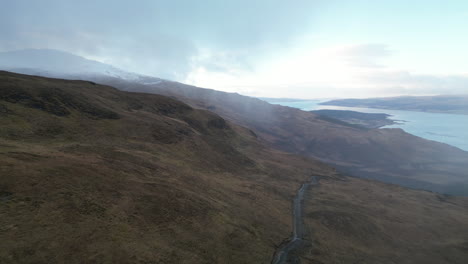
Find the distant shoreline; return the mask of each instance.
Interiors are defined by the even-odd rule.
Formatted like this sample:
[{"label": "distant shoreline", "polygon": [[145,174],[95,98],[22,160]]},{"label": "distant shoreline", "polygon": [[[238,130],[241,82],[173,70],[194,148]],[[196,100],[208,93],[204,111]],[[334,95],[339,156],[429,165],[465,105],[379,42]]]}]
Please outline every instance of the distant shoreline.
[{"label": "distant shoreline", "polygon": [[325,105],[347,107],[367,108],[389,110],[399,110],[420,112],[449,114],[468,115],[468,98],[467,94],[462,96],[414,96],[402,97],[380,98],[358,99],[341,99],[328,101],[319,103],[319,105]]},{"label": "distant shoreline", "polygon": [[405,121],[399,120],[393,120],[388,118],[392,116],[384,113],[365,113],[356,111],[344,110],[332,110],[325,109],[321,110],[315,110],[309,111],[319,115],[321,118],[331,122],[340,123],[344,122],[352,126],[359,127],[357,128],[375,129],[390,125],[398,124]]}]

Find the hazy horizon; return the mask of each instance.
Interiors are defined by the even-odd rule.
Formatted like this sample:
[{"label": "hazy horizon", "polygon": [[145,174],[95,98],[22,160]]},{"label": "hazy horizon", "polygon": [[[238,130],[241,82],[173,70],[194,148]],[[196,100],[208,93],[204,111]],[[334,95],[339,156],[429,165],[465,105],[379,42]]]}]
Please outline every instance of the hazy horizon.
[{"label": "hazy horizon", "polygon": [[201,3],[189,1],[140,1],[138,5],[122,1],[67,1],[49,0],[35,2],[20,0],[4,4],[0,14],[0,51],[28,49],[58,49],[129,71],[172,80],[203,87],[258,97],[283,98],[354,98],[414,95],[465,94],[468,83],[468,54],[465,49],[468,44],[468,36],[464,33],[467,26],[468,3],[461,1],[442,2],[438,1],[395,1],[384,3],[367,1],[300,1],[293,4],[280,1],[233,1],[229,2],[207,1]]}]

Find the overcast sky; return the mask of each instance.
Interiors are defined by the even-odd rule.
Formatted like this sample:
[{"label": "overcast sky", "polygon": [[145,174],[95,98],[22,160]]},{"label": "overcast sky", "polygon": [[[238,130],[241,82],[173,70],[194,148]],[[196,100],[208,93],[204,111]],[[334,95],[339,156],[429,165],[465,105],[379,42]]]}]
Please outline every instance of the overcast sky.
[{"label": "overcast sky", "polygon": [[126,70],[188,83],[199,86],[257,96],[305,98],[332,97],[362,97],[400,95],[453,94],[468,93],[468,1],[441,0],[437,1],[425,0],[366,0],[317,1],[311,0],[199,0],[155,0],[124,1],[116,0],[0,0],[0,51],[34,48],[58,49],[110,64]]}]

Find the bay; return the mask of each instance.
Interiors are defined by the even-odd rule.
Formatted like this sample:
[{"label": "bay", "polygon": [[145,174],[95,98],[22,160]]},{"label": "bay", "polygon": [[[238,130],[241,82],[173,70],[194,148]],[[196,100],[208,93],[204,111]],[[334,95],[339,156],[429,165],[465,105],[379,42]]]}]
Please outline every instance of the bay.
[{"label": "bay", "polygon": [[383,113],[391,115],[390,119],[404,122],[383,127],[384,128],[400,128],[411,134],[427,139],[445,143],[459,148],[468,151],[468,115],[462,115],[438,113],[419,112],[413,111],[395,110],[368,108],[346,107],[324,105],[320,105],[324,100],[307,100],[302,101],[285,101],[283,102],[273,101],[269,103],[297,108],[306,111],[325,109],[342,110],[348,110],[369,113]]}]

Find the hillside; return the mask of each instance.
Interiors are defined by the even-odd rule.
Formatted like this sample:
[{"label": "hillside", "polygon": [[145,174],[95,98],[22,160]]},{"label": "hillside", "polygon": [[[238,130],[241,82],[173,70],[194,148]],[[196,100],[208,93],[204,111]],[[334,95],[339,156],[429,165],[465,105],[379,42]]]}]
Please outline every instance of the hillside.
[{"label": "hillside", "polygon": [[395,97],[379,98],[357,99],[345,99],[333,100],[321,103],[323,105],[330,105],[352,107],[360,107],[384,109],[401,110],[426,112],[460,114],[468,114],[468,95],[460,95],[456,96],[448,95],[440,95],[438,96],[409,96]]},{"label": "hillside", "polygon": [[[39,50],[35,50],[36,56],[45,56],[44,60],[27,60],[21,51],[13,54],[5,52],[4,56],[10,56],[14,67],[3,66],[18,72],[71,79],[91,80],[116,87],[123,90],[161,94],[182,100],[193,107],[211,111],[232,122],[251,129],[259,136],[259,140],[273,147],[289,152],[316,158],[333,165],[342,171],[356,176],[376,179],[414,188],[420,188],[440,192],[460,195],[468,195],[468,174],[465,169],[468,159],[468,153],[448,145],[427,140],[406,133],[400,129],[389,129],[369,130],[351,126],[332,120],[326,120],[318,115],[287,107],[269,104],[261,100],[235,94],[206,89],[146,76],[127,74],[116,75],[98,71],[93,73],[78,67],[76,72],[55,72],[48,61],[55,60],[62,64],[68,62],[69,56],[60,56],[60,51],[49,59]],[[74,56],[73,58],[79,61],[78,65],[92,63],[90,69],[103,67],[108,69],[113,67]],[[28,61],[34,64],[29,66]]]},{"label": "hillside", "polygon": [[376,263],[387,264],[395,263],[410,264],[414,263],[437,264],[447,263],[454,264],[464,264],[468,258],[468,199],[421,191],[410,190],[397,186],[362,179],[352,178],[332,179],[321,179],[319,186],[315,186],[310,190],[308,200],[305,207],[305,224],[309,232],[307,239],[310,245],[299,253],[302,263],[355,263],[372,264]]},{"label": "hillside", "polygon": [[96,81],[109,84],[123,90],[155,93],[167,95],[181,100],[197,108],[210,110],[231,121],[251,129],[266,143],[287,152],[303,155],[319,159],[338,168],[343,172],[356,176],[394,183],[413,188],[424,189],[451,194],[468,195],[468,174],[465,168],[468,163],[468,153],[452,146],[420,138],[407,133],[400,129],[364,129],[326,120],[315,114],[288,107],[273,105],[257,99],[232,93],[228,93],[195,87],[174,82],[165,81],[155,85],[145,85],[109,77],[95,78]]},{"label": "hillside", "polygon": [[447,196],[338,175],[333,168],[311,159],[281,152],[265,146],[254,132],[234,124],[206,110],[198,110],[176,100],[160,95],[124,92],[87,81],[68,81],[0,72],[0,240],[9,242],[0,244],[0,263],[270,263],[276,249],[289,237],[292,230],[292,200],[300,186],[317,175],[321,182],[306,191],[305,207],[306,241],[301,251],[292,255],[292,260],[300,257],[304,263],[335,263],[364,260],[371,264],[373,260],[405,260],[400,263],[428,260],[438,263],[457,263],[466,258],[466,241],[468,226],[468,202],[467,198]]},{"label": "hillside", "polygon": [[334,175],[334,170],[320,163],[272,150],[261,145],[251,131],[235,125],[208,111],[195,109],[185,104],[163,96],[122,92],[110,87],[98,85],[91,82],[50,79],[0,72],[0,227],[0,240],[9,242],[0,244],[0,263],[269,263],[275,248],[288,236],[291,229],[290,216],[290,202],[297,188],[312,175]]}]

